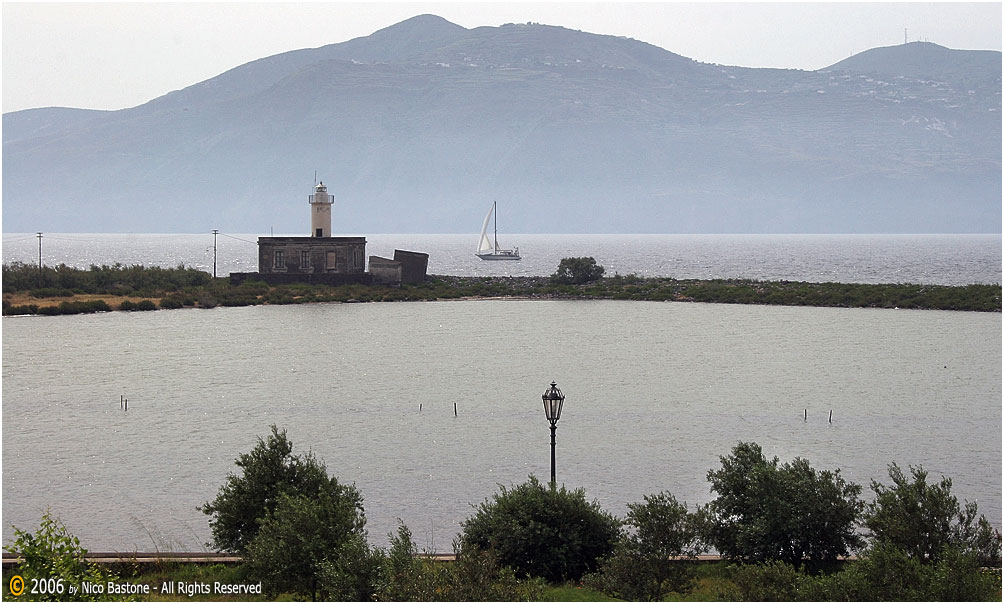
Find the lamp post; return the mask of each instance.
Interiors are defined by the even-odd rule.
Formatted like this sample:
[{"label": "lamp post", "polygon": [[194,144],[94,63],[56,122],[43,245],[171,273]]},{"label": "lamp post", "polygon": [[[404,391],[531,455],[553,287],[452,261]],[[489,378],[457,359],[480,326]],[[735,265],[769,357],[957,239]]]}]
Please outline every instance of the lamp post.
[{"label": "lamp post", "polygon": [[555,462],[555,440],[556,424],[560,417],[563,403],[565,397],[557,387],[555,382],[552,381],[550,387],[542,396],[543,404],[545,415],[550,424],[551,440],[551,483],[553,487],[556,483]]},{"label": "lamp post", "polygon": [[217,236],[219,232],[217,228],[213,230],[214,238],[214,244],[213,248],[214,252],[214,257],[213,274],[214,280],[217,276]]}]

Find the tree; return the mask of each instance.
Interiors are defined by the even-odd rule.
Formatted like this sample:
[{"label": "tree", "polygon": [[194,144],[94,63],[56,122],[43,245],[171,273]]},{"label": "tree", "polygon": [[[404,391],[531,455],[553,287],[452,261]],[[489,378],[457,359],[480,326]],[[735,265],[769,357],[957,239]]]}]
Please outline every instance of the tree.
[{"label": "tree", "polygon": [[619,535],[620,523],[615,517],[602,510],[597,502],[586,502],[584,489],[570,491],[550,485],[544,486],[532,474],[526,483],[509,488],[500,485],[500,491],[480,504],[475,515],[462,522],[461,546],[492,551],[502,566],[510,566],[518,572],[552,581],[576,580],[596,569],[598,559],[610,554]]},{"label": "tree", "polygon": [[897,464],[892,463],[887,470],[894,486],[888,487],[873,480],[871,487],[876,495],[875,501],[869,505],[864,516],[864,525],[871,531],[875,543],[895,545],[912,557],[923,563],[937,562],[944,552],[950,548],[961,554],[975,556],[980,565],[1001,567],[1001,538],[982,514],[977,521],[978,510],[976,502],[968,502],[961,508],[956,497],[951,494],[952,480],[943,476],[939,484],[928,484],[926,471],[921,467],[910,467],[911,481]]},{"label": "tree", "polygon": [[731,571],[734,592],[723,594],[726,599],[737,601],[940,601],[1000,601],[1000,574],[981,570],[972,557],[960,556],[949,550],[936,564],[924,564],[892,544],[876,544],[856,560],[847,562],[838,572],[815,575],[802,572],[786,562],[774,561],[737,566]]},{"label": "tree", "polygon": [[[87,550],[81,546],[78,538],[69,533],[66,527],[47,510],[42,517],[39,528],[34,534],[13,527],[15,539],[6,550],[23,558],[16,571],[24,581],[25,592],[23,596],[17,596],[7,591],[14,584],[5,582],[4,599],[20,599],[27,600],[37,598],[44,601],[70,601],[120,599],[113,594],[88,592],[80,589],[84,582],[103,586],[109,582],[118,582],[118,576],[86,561]],[[43,593],[31,592],[33,580],[39,580],[38,586]],[[77,589],[76,593],[71,593],[71,588]]]},{"label": "tree", "polygon": [[332,601],[352,601],[356,602],[373,601],[377,598],[387,563],[386,553],[381,548],[371,547],[362,535],[350,535],[331,555],[318,565],[319,571],[318,575],[319,589]]},{"label": "tree", "polygon": [[708,506],[710,540],[724,557],[744,561],[780,560],[799,565],[804,559],[816,562],[833,561],[864,544],[855,531],[855,525],[864,505],[858,498],[862,488],[841,478],[840,471],[815,471],[805,459],[797,458],[791,463],[780,464],[777,456],[768,462],[757,443],[738,443],[729,456],[720,457],[722,469],[708,471],[711,490],[718,495]]},{"label": "tree", "polygon": [[286,591],[311,596],[315,599],[328,595],[318,588],[322,566],[333,553],[358,553],[347,548],[358,547],[358,539],[365,539],[363,510],[360,496],[353,487],[335,484],[316,493],[300,494],[281,493],[276,506],[261,519],[259,531],[247,548],[246,563],[250,575],[263,581],[263,589],[273,595]]},{"label": "tree", "polygon": [[685,503],[681,503],[669,492],[644,497],[644,503],[629,503],[625,524],[627,529],[617,544],[612,556],[601,561],[599,573],[587,576],[588,584],[618,598],[634,601],[642,600],[660,601],[671,591],[684,593],[691,590],[693,579],[690,567],[677,559],[694,558],[705,550],[700,538],[701,512],[689,513]]},{"label": "tree", "polygon": [[243,553],[259,531],[259,521],[275,509],[282,493],[315,495],[325,488],[339,490],[337,480],[328,478],[325,468],[309,453],[302,457],[292,454],[293,443],[287,438],[285,429],[280,432],[274,424],[266,441],[259,437],[257,446],[250,452],[239,456],[235,463],[242,470],[241,474],[230,474],[213,501],[205,503],[200,509],[206,514],[212,516],[210,523],[213,535],[213,544],[217,550]]},{"label": "tree", "polygon": [[519,579],[511,568],[501,566],[493,553],[462,546],[455,541],[455,562],[446,563],[427,557],[419,557],[409,529],[402,523],[396,535],[390,535],[391,546],[387,554],[377,548],[368,554],[360,549],[348,552],[348,562],[343,555],[344,549],[324,564],[324,578],[328,590],[326,595],[334,599],[362,601],[374,600],[389,601],[541,601],[543,583],[539,580]]},{"label": "tree", "polygon": [[604,267],[597,265],[594,257],[570,257],[561,259],[557,272],[552,275],[552,281],[562,284],[581,284],[595,281],[601,278],[605,271]]},{"label": "tree", "polygon": [[672,494],[664,491],[653,495],[644,496],[644,503],[629,503],[625,523],[631,530],[625,538],[639,554],[649,557],[664,558],[677,557],[694,558],[705,550],[700,538],[700,520],[698,514],[689,512],[686,503],[678,502]]}]

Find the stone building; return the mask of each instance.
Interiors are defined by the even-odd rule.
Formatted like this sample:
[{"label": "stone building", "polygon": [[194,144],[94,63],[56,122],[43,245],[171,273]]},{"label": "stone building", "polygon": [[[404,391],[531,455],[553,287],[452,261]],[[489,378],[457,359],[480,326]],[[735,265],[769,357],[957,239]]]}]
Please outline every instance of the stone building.
[{"label": "stone building", "polygon": [[258,241],[259,253],[259,274],[270,277],[269,282],[283,283],[300,282],[337,284],[369,282],[369,278],[365,271],[365,237],[260,237]]},{"label": "stone building", "polygon": [[[374,282],[374,275],[366,271],[366,237],[331,237],[331,209],[334,199],[322,181],[308,197],[311,213],[311,235],[307,237],[258,237],[258,273],[231,273],[231,282],[237,284],[249,280],[260,280],[272,284],[303,283],[337,285],[355,283],[368,284]],[[397,285],[424,281],[428,262],[428,254],[395,250],[395,258],[391,260],[372,256],[371,267],[374,260],[378,283]]]},{"label": "stone building", "polygon": [[398,285],[403,284],[421,283],[426,279],[429,254],[400,250],[395,250],[393,260],[376,256],[370,256],[369,261],[370,272],[375,283]]}]

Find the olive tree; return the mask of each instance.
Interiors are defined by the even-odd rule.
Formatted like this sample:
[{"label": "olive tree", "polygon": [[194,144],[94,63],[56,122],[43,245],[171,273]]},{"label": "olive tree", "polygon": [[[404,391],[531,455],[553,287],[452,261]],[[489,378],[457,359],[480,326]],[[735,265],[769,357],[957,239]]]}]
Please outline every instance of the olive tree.
[{"label": "olive tree", "polygon": [[199,509],[211,517],[210,522],[213,538],[213,546],[219,551],[244,553],[258,532],[260,519],[276,509],[281,494],[315,494],[331,484],[334,479],[328,479],[325,467],[317,461],[310,452],[303,456],[292,454],[293,444],[287,437],[285,429],[281,431],[273,424],[270,435],[265,439],[259,437],[257,445],[248,453],[239,455],[235,462],[242,472],[230,474],[212,502],[206,503]]},{"label": "olive tree", "polygon": [[864,513],[864,524],[871,532],[875,543],[894,545],[922,563],[937,562],[948,548],[958,553],[975,556],[980,565],[1001,567],[1001,538],[983,515],[977,517],[978,511],[976,502],[967,502],[962,507],[951,492],[952,480],[944,476],[938,484],[927,483],[927,473],[921,466],[909,468],[913,479],[908,478],[898,464],[892,463],[887,470],[894,484],[889,487],[873,480],[871,487],[877,496]]},{"label": "olive tree", "polygon": [[589,585],[618,598],[635,601],[641,600],[660,601],[671,591],[684,593],[691,590],[693,577],[690,566],[680,560],[693,559],[706,549],[701,540],[703,511],[689,512],[686,504],[677,501],[671,493],[661,492],[654,495],[644,496],[644,503],[630,503],[625,520],[625,529],[612,555],[601,561],[599,572],[588,576],[586,581]]},{"label": "olive tree", "polygon": [[734,447],[730,455],[720,457],[721,469],[708,471],[711,490],[718,495],[708,506],[710,541],[724,557],[742,561],[780,560],[794,564],[807,560],[814,562],[828,562],[847,555],[864,544],[854,528],[865,504],[859,499],[861,487],[842,478],[839,471],[816,471],[805,459],[797,458],[792,462],[781,464],[777,457],[766,459],[759,444],[741,442]]},{"label": "olive tree", "polygon": [[213,517],[210,522],[216,547],[224,551],[234,551],[243,553],[248,574],[261,580],[265,589],[274,594],[284,591],[316,597],[320,595],[319,578],[324,562],[352,542],[365,538],[362,498],[354,486],[340,484],[312,454],[296,455],[285,431],[273,425],[268,439],[259,438],[253,450],[239,456],[235,463],[243,473],[229,475],[214,501],[203,506],[201,511]]},{"label": "olive tree", "polygon": [[315,599],[328,595],[319,589],[324,566],[334,554],[345,556],[358,554],[361,561],[367,560],[367,556],[350,548],[359,546],[360,540],[365,541],[364,518],[360,497],[353,487],[335,484],[315,494],[297,494],[281,493],[275,509],[268,511],[262,520],[260,530],[247,548],[246,564],[249,575],[261,580],[266,591],[273,595],[285,592],[308,595]]},{"label": "olive tree", "polygon": [[597,502],[587,502],[584,489],[567,490],[551,484],[543,485],[532,474],[527,482],[510,488],[500,485],[500,491],[479,505],[475,514],[462,522],[461,547],[492,551],[501,565],[510,566],[520,573],[544,578],[549,581],[577,580],[585,574],[596,569],[598,559],[610,554],[619,535],[620,521],[602,509]]}]

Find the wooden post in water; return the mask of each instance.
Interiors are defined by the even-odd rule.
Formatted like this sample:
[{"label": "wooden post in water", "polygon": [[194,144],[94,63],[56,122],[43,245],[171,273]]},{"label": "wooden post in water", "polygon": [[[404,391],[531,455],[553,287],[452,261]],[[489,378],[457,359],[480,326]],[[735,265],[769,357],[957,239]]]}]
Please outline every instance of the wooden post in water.
[{"label": "wooden post in water", "polygon": [[804,409],[803,417],[803,421],[807,421],[807,409],[808,408]]},{"label": "wooden post in water", "polygon": [[455,417],[457,417],[457,404],[455,401],[454,405],[454,409]]},{"label": "wooden post in water", "polygon": [[829,416],[828,423],[832,423],[832,408],[829,412]]}]

